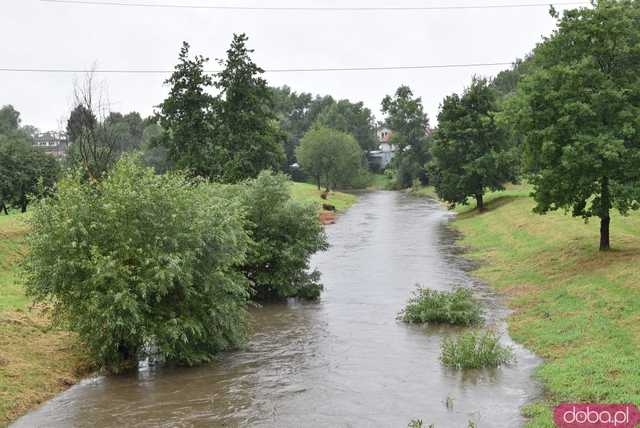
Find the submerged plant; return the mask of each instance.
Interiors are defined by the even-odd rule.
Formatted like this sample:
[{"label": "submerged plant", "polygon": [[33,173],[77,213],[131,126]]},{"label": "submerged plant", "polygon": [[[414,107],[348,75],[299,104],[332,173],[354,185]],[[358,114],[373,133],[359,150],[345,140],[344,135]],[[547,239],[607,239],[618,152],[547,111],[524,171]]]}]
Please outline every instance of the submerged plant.
[{"label": "submerged plant", "polygon": [[469,289],[459,289],[452,292],[442,291],[420,288],[414,294],[409,301],[407,305],[400,315],[402,320],[409,323],[442,323],[456,325],[474,325],[481,324],[483,320],[482,315],[482,311],[479,304],[473,297]]},{"label": "submerged plant", "polygon": [[483,332],[475,331],[466,332],[456,338],[445,338],[442,343],[441,348],[441,361],[446,366],[458,369],[472,369],[490,367],[496,367],[513,362],[515,359],[512,348],[501,345],[499,336],[490,331]]}]

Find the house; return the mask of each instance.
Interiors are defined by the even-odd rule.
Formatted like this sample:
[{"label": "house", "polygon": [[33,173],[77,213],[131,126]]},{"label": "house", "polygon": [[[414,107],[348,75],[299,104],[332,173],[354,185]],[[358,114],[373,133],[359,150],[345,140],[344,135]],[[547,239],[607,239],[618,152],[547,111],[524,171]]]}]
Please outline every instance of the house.
[{"label": "house", "polygon": [[368,152],[367,156],[369,163],[372,168],[381,170],[387,167],[395,155],[396,147],[391,143],[391,139],[393,132],[389,128],[383,127],[378,129],[376,133],[379,145],[378,146],[378,150],[375,150]]},{"label": "house", "polygon": [[65,156],[68,144],[67,134],[63,132],[50,131],[48,132],[39,133],[33,136],[33,146],[38,149],[43,151],[56,157],[61,158]]}]

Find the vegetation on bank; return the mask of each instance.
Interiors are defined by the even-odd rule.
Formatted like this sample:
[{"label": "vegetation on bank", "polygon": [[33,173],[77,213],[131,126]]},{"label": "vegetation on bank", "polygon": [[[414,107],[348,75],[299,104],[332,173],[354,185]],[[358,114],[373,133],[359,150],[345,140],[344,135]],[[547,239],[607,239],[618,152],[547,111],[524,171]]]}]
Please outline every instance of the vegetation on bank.
[{"label": "vegetation on bank", "polygon": [[[0,426],[4,426],[38,404],[47,400],[76,382],[83,376],[95,369],[85,347],[76,334],[53,326],[45,305],[32,305],[32,299],[26,295],[21,279],[20,263],[26,254],[25,238],[29,228],[27,221],[31,214],[22,214],[14,211],[8,216],[0,215]],[[304,205],[313,204],[320,211],[323,200],[314,185],[301,183],[290,183],[292,198]],[[358,200],[356,196],[332,191],[327,200],[337,206],[339,211],[344,211]]]},{"label": "vegetation on bank", "polygon": [[480,304],[474,299],[469,289],[458,289],[452,292],[442,291],[420,288],[413,295],[400,315],[401,320],[410,323],[438,323],[467,326],[480,324],[483,320]]},{"label": "vegetation on bank", "polygon": [[458,215],[453,226],[464,234],[461,243],[468,249],[468,257],[483,261],[475,275],[502,293],[514,312],[507,320],[511,337],[546,360],[536,373],[545,386],[546,401],[527,406],[522,412],[532,418],[527,425],[532,428],[553,427],[552,407],[561,402],[620,402],[640,403],[640,377],[637,360],[640,349],[640,337],[637,333],[637,323],[640,318],[640,271],[636,268],[640,263],[640,215],[613,215],[612,222],[616,227],[614,235],[617,244],[614,250],[602,254],[593,243],[600,233],[598,222],[584,222],[563,213],[550,213],[542,217],[532,211],[536,203],[530,198],[531,186],[523,184],[507,186],[504,192],[491,192],[485,196],[485,212],[479,212],[473,204],[456,208]]},{"label": "vegetation on bank", "polygon": [[19,265],[25,253],[25,238],[28,228],[24,220],[27,215],[13,212],[8,216],[0,215],[0,426],[6,426],[16,417],[68,387],[91,369],[89,361],[75,334],[52,327],[42,307],[32,306],[31,301],[25,294],[20,280]]}]

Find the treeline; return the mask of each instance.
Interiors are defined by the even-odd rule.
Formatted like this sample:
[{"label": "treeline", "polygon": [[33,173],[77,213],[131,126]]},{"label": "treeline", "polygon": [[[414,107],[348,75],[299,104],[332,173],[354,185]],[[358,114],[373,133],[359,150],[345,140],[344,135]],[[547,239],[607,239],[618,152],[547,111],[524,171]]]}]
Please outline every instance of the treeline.
[{"label": "treeline", "polygon": [[[533,187],[532,196],[536,203],[534,211],[541,214],[560,209],[587,220],[593,217],[600,218],[600,250],[609,250],[611,211],[615,209],[623,215],[640,207],[640,33],[640,2],[632,0],[602,0],[588,7],[565,11],[562,16],[552,8],[550,12],[559,24],[553,34],[537,45],[532,54],[492,80],[475,77],[462,94],[452,94],[443,100],[438,117],[438,126],[432,137],[423,138],[419,132],[427,123],[418,99],[412,98],[409,89],[401,88],[394,98],[386,98],[383,105],[396,138],[406,148],[394,162],[394,170],[403,186],[410,186],[410,179],[433,184],[439,196],[454,205],[474,200],[481,211],[484,207],[483,197],[486,191],[503,190],[505,183],[524,177]],[[396,112],[402,112],[399,123],[392,120]]]},{"label": "treeline", "polygon": [[253,301],[293,298],[317,299],[322,289],[319,272],[310,269],[310,256],[328,247],[315,204],[305,205],[291,199],[289,178],[282,173],[288,134],[282,130],[272,102],[273,89],[267,87],[260,68],[251,61],[245,35],[235,35],[220,73],[213,76],[204,73],[205,57],[189,57],[189,45],[183,44],[176,69],[167,81],[169,93],[152,118],[142,119],[137,113],[121,114],[109,112],[90,75],[74,87],[75,106],[66,126],[70,141],[67,171],[45,197],[37,200],[28,221],[33,228],[28,239],[29,249],[24,266],[27,291],[37,300],[50,304],[56,321],[77,333],[100,367],[115,371],[134,365],[144,357],[188,365],[209,361],[217,352],[239,346],[248,334],[247,306]]}]

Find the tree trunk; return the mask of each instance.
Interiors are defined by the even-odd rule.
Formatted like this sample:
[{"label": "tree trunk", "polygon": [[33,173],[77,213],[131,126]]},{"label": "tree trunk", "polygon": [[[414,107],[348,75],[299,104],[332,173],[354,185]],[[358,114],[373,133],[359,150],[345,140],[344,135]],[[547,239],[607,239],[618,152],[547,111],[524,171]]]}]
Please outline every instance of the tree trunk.
[{"label": "tree trunk", "polygon": [[6,205],[4,202],[0,202],[0,208],[3,212],[4,210],[5,215],[9,215]]},{"label": "tree trunk", "polygon": [[484,211],[485,207],[484,208],[483,195],[482,193],[479,193],[475,195],[475,196],[477,203],[477,209],[480,211]]},{"label": "tree trunk", "polygon": [[320,175],[318,175],[316,176],[317,188],[319,190],[321,190],[321,184]]},{"label": "tree trunk", "polygon": [[610,248],[610,196],[608,182],[609,182],[608,177],[604,177],[602,181],[601,199],[600,216],[601,220],[600,231],[600,251],[608,251]]}]

